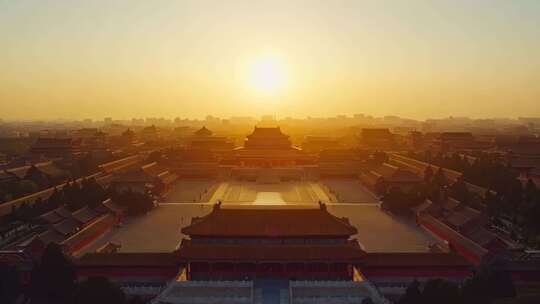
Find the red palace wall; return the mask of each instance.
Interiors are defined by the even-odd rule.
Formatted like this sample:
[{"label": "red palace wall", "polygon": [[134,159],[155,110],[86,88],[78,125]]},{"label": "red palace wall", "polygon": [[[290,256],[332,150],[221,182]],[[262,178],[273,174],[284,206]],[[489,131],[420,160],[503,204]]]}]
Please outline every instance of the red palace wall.
[{"label": "red palace wall", "polygon": [[512,278],[514,282],[527,283],[536,283],[540,282],[540,271],[536,270],[533,270],[529,271],[512,271],[511,274]]},{"label": "red palace wall", "polygon": [[78,267],[77,272],[77,277],[82,278],[92,276],[105,276],[111,278],[121,278],[138,277],[157,278],[165,280],[168,280],[176,276],[178,272],[178,267],[151,267],[129,266],[98,266],[94,267]]},{"label": "red palace wall", "polygon": [[439,237],[447,241],[451,246],[455,250],[473,264],[479,264],[482,257],[487,251],[487,250],[471,241],[466,238],[434,218],[428,215],[426,216],[417,216],[417,223],[421,225]]},{"label": "red palace wall", "polygon": [[71,255],[82,249],[93,241],[98,238],[105,233],[110,230],[113,225],[119,222],[119,218],[111,214],[107,214],[99,218],[63,242],[62,244],[64,247],[65,252]]},{"label": "red palace wall", "polygon": [[198,263],[188,267],[188,277],[192,279],[207,278],[220,278],[237,279],[261,277],[308,279],[344,279],[349,280],[353,277],[352,266],[348,265],[342,269],[338,269],[310,267],[291,267],[291,265],[275,263],[251,264],[229,264],[220,266],[219,263],[212,266],[204,263]]},{"label": "red palace wall", "polygon": [[362,267],[361,271],[367,278],[374,277],[416,277],[420,278],[421,277],[425,278],[429,277],[436,278],[463,278],[468,277],[471,273],[470,269],[466,267],[419,267],[412,265],[409,267]]}]

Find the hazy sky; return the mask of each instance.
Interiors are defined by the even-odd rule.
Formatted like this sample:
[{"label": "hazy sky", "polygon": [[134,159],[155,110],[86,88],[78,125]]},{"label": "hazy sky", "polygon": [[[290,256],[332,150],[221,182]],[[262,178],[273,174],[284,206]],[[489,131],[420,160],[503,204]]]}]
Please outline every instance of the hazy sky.
[{"label": "hazy sky", "polygon": [[[54,1],[0,0],[0,118],[102,118],[109,115],[118,118],[159,116],[188,117],[275,114],[279,116],[316,116],[361,113],[380,115],[392,114],[415,118],[467,115],[475,117],[500,116],[540,116],[540,1],[536,0],[364,1],[311,0],[307,1],[242,1],[88,0]],[[256,90],[253,86],[251,66],[266,55],[280,62],[278,74],[282,85],[270,93]]]}]

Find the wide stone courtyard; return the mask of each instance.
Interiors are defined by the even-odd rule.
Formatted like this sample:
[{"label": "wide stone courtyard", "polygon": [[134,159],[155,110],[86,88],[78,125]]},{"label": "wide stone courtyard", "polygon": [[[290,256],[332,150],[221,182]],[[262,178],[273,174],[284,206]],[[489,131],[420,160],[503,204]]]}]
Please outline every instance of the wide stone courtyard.
[{"label": "wide stone courtyard", "polygon": [[327,179],[320,181],[297,181],[274,183],[266,183],[231,181],[220,182],[204,179],[197,180],[179,180],[171,189],[162,203],[212,203],[219,200],[225,203],[253,203],[257,204],[298,203],[316,203],[320,201],[332,203],[342,202],[347,203],[378,203],[377,197],[360,184],[358,180],[348,179]]},{"label": "wide stone courtyard", "polygon": [[[189,202],[190,197],[177,188],[171,191],[172,196],[176,194],[188,199],[173,203],[175,199],[170,197],[145,216],[129,219],[120,227],[116,227],[95,241],[79,254],[93,251],[110,241],[121,244],[120,252],[165,252],[174,250],[184,236],[180,232],[181,227],[188,225],[192,217],[205,215],[210,212],[214,202],[220,199],[226,205],[240,205],[244,207],[267,205],[274,205],[281,208],[316,207],[319,200],[328,202],[328,211],[340,217],[347,217],[358,230],[357,238],[366,251],[402,252],[424,252],[429,250],[429,245],[439,241],[409,220],[398,218],[381,210],[374,196],[361,187],[345,187],[345,191],[362,191],[361,195],[357,193],[337,194],[341,197],[371,198],[368,202],[362,203],[333,202],[328,196],[328,189],[326,185],[308,182],[292,182],[276,184],[263,184],[235,182],[229,183],[212,183],[208,181],[197,181],[195,188],[184,183],[181,187],[188,187],[193,190],[190,195],[196,198],[201,196],[209,202],[200,203]],[[330,192],[344,191],[339,186],[331,185],[335,189]]]}]

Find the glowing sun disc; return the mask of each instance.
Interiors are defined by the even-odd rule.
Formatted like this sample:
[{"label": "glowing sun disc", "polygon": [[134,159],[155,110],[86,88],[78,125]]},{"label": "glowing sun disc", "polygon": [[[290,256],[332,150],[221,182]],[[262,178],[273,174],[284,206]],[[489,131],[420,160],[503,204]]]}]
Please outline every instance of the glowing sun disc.
[{"label": "glowing sun disc", "polygon": [[279,58],[272,56],[261,56],[253,61],[249,66],[248,77],[249,86],[259,92],[266,93],[276,93],[284,87],[285,83],[285,75],[286,75],[283,63]]}]

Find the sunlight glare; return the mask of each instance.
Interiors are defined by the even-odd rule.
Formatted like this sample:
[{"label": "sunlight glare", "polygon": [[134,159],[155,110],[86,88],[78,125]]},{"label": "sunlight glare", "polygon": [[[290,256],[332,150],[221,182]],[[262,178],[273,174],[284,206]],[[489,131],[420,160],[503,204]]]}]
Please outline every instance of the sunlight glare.
[{"label": "sunlight glare", "polygon": [[268,55],[261,56],[252,61],[249,66],[248,77],[249,86],[258,92],[268,94],[275,94],[282,90],[285,85],[286,75],[284,64],[279,57]]}]

